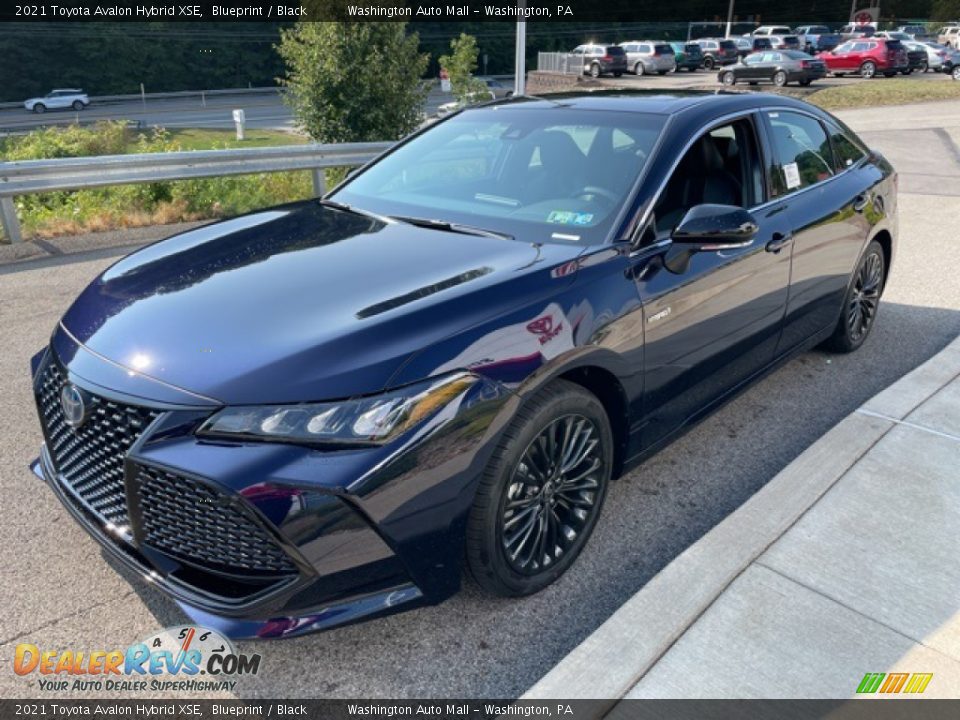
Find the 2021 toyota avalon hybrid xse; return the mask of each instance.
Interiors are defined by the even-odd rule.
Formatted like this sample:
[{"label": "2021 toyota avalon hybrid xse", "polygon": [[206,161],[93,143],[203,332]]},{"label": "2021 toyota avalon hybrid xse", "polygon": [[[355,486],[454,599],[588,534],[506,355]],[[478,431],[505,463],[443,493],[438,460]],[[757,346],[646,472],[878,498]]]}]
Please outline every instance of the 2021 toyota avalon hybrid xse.
[{"label": "2021 toyota avalon hybrid xse", "polygon": [[72,305],[31,367],[45,444],[34,468],[81,524],[112,554],[178,600],[193,619],[238,637],[291,635],[440,601],[457,591],[465,567],[484,589],[505,596],[536,592],[568,570],[592,532],[610,482],[782,359],[822,342],[839,351],[855,351],[871,330],[896,246],[896,177],[890,165],[833,117],[800,101],[768,95],[596,95],[515,98],[455,114],[411,137],[358,172],[325,198],[267,209],[180,234],[121,259],[91,283]]}]

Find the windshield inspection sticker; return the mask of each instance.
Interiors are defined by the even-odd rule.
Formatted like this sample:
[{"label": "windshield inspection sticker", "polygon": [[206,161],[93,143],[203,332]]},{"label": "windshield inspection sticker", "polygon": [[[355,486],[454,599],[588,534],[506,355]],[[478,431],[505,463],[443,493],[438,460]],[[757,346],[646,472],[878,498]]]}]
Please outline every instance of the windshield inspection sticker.
[{"label": "windshield inspection sticker", "polygon": [[549,223],[571,225],[588,225],[592,220],[595,214],[570,211],[551,211],[548,216],[547,221]]},{"label": "windshield inspection sticker", "polygon": [[788,189],[793,189],[799,187],[801,184],[800,174],[796,163],[787,163],[783,167],[786,185]]}]

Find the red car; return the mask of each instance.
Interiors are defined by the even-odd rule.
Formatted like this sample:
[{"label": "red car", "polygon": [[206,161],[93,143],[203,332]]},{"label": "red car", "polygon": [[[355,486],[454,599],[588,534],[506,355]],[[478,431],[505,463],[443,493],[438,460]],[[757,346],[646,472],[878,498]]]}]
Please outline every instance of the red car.
[{"label": "red car", "polygon": [[881,38],[860,38],[847,41],[831,51],[821,53],[818,57],[823,60],[832,75],[858,74],[865,78],[873,78],[878,72],[890,77],[909,68],[908,52],[901,41]]}]

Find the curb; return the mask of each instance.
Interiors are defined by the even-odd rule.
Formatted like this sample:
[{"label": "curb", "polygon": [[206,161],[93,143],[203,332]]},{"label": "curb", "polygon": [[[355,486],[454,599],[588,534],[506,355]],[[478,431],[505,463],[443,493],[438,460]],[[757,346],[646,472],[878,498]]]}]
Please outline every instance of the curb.
[{"label": "curb", "polygon": [[604,699],[609,702],[595,710],[600,717],[631,689],[745,569],[812,507],[876,442],[931,396],[960,375],[960,336],[939,353],[866,402],[814,443],[749,499],[694,544],[688,547],[522,696],[521,700],[576,699]]}]

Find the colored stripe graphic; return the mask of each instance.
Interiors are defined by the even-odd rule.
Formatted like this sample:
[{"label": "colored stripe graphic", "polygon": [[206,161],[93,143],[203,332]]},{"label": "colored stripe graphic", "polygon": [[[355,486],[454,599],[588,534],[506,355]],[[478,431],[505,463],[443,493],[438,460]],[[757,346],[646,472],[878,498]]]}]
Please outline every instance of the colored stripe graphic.
[{"label": "colored stripe graphic", "polygon": [[933,677],[933,673],[866,673],[857,688],[856,694],[872,694],[878,692],[884,694],[906,693],[915,694],[923,693]]},{"label": "colored stripe graphic", "polygon": [[906,693],[923,693],[933,676],[933,673],[914,673],[903,692]]},{"label": "colored stripe graphic", "polygon": [[906,682],[909,675],[908,673],[890,673],[880,689],[880,693],[898,693]]},{"label": "colored stripe graphic", "polygon": [[866,694],[875,693],[886,675],[883,673],[866,673],[856,691],[859,694]]}]

